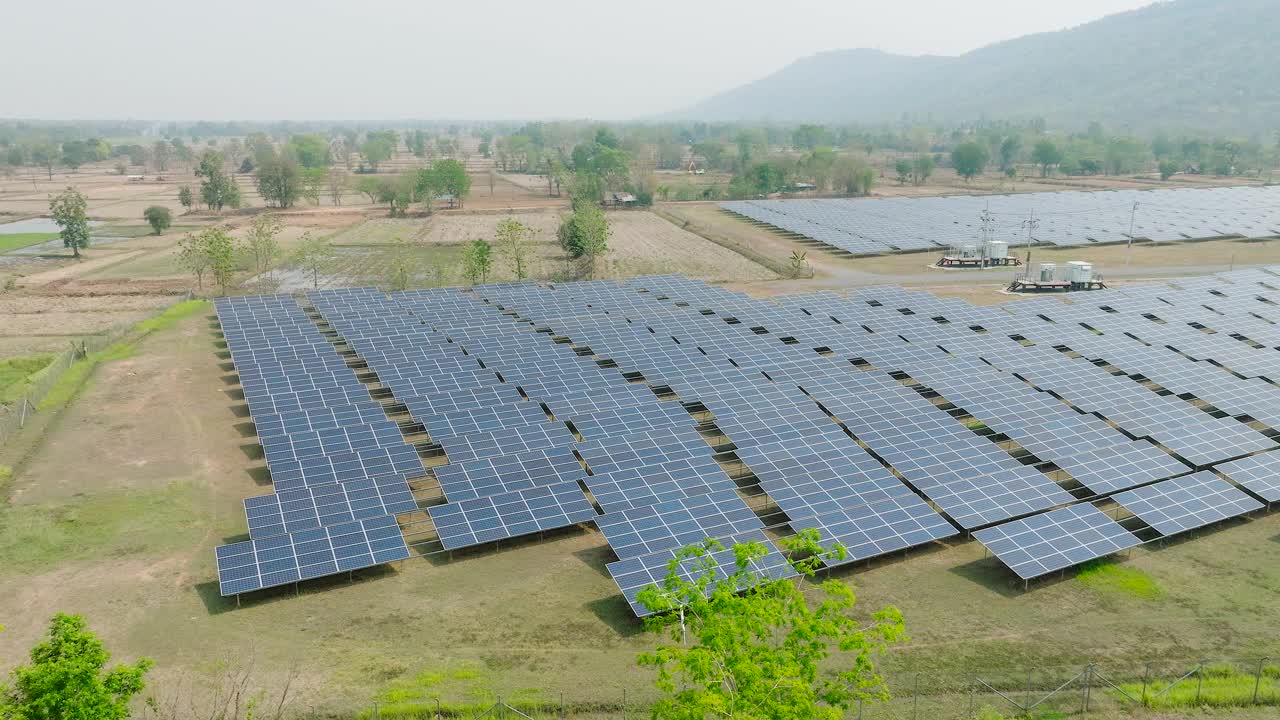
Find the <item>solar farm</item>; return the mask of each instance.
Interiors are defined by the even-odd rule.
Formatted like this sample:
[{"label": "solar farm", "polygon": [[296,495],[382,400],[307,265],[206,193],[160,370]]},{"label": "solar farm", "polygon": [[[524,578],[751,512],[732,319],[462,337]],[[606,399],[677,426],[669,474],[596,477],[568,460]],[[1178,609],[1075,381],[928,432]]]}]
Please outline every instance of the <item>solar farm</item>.
[{"label": "solar farm", "polygon": [[647,614],[635,595],[662,576],[675,551],[691,543],[759,541],[769,550],[751,569],[773,578],[792,573],[778,540],[807,528],[848,550],[838,565],[851,565],[927,545],[977,540],[1018,580],[1029,581],[1085,562],[1269,508],[1280,496],[1280,391],[1270,378],[1280,378],[1280,271],[1253,270],[983,308],[893,286],[758,299],[676,276],[544,285],[529,283],[386,293],[370,289],[325,290],[306,295],[234,297],[217,301],[218,317],[270,471],[274,491],[243,502],[250,539],[216,548],[219,593],[230,597],[427,555],[465,564],[465,550],[555,531],[597,531],[616,559],[606,567],[637,617]]},{"label": "solar farm", "polygon": [[982,216],[986,211],[991,219],[988,239],[1006,242],[1011,248],[1028,243],[1027,220],[1036,219],[1030,233],[1032,245],[1074,247],[1124,242],[1133,241],[1166,242],[1220,238],[1258,239],[1280,236],[1280,186],[1033,193],[984,196],[949,196],[918,198],[769,200],[721,202],[720,207],[748,220],[855,255],[936,250],[976,240],[983,236]]}]

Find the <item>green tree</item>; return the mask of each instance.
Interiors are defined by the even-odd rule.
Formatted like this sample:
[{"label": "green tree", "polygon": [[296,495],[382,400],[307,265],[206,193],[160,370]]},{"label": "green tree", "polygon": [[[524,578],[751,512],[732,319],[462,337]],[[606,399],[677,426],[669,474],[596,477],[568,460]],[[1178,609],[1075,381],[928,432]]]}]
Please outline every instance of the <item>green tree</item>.
[{"label": "green tree", "polygon": [[384,137],[370,137],[361,147],[361,152],[372,171],[376,173],[379,165],[392,157],[394,153],[394,145]]},{"label": "green tree", "polygon": [[308,169],[325,168],[331,163],[328,141],[321,135],[312,133],[291,136],[286,148],[301,166]]},{"label": "green tree", "polygon": [[269,271],[274,261],[280,254],[280,247],[277,237],[283,229],[283,223],[274,213],[266,212],[254,217],[250,228],[246,236],[248,253],[253,257],[255,273],[259,274]]},{"label": "green tree", "polygon": [[904,158],[897,161],[895,168],[897,175],[897,182],[901,185],[905,185],[911,177],[912,167],[912,163],[908,160]]},{"label": "green tree", "polygon": [[238,184],[224,171],[222,154],[209,150],[203,153],[195,170],[195,175],[201,178],[201,197],[205,205],[216,212],[221,212],[224,207],[237,208],[241,205],[241,196]]},{"label": "green tree", "polygon": [[303,193],[303,175],[298,163],[287,155],[274,156],[259,164],[255,172],[255,182],[259,192],[268,206],[283,208],[291,207]]},{"label": "green tree", "polygon": [[159,235],[171,226],[172,218],[172,213],[168,208],[163,206],[154,205],[144,209],[144,218],[151,226],[155,235]]},{"label": "green tree", "polygon": [[1022,148],[1022,140],[1020,136],[1016,135],[1011,135],[1003,139],[999,147],[1000,166],[1003,171],[1007,172],[1016,162]]},{"label": "green tree", "polygon": [[[822,548],[815,530],[806,530],[782,543],[791,553],[804,558],[792,563],[801,579],[771,579],[754,570],[768,548],[756,541],[727,549],[714,539],[683,549],[670,561],[664,582],[642,590],[636,600],[657,615],[646,622],[652,632],[666,633],[671,642],[638,656],[638,665],[656,670],[655,684],[662,696],[651,708],[652,718],[686,720],[718,718],[725,720],[840,720],[859,702],[888,699],[888,692],[882,677],[876,671],[872,658],[906,637],[902,613],[891,605],[875,612],[865,621],[854,616],[855,592],[837,578],[818,582],[813,579],[820,560],[845,558],[844,547]],[[814,585],[816,598],[807,597],[804,585]],[[727,554],[733,562],[721,565]]]},{"label": "green tree", "polygon": [[1179,171],[1179,166],[1177,162],[1171,159],[1164,159],[1159,162],[1159,173],[1162,181],[1166,181]]},{"label": "green tree", "polygon": [[210,266],[210,258],[205,246],[203,236],[189,233],[178,244],[178,264],[196,276],[198,285],[198,291],[203,291],[203,278]]},{"label": "green tree", "polygon": [[605,212],[597,206],[584,204],[572,212],[561,224],[558,231],[558,239],[563,249],[572,257],[584,261],[587,277],[594,277],[598,257],[608,252],[608,241],[610,230]]},{"label": "green tree", "polygon": [[986,147],[976,142],[966,142],[954,148],[952,152],[952,162],[956,172],[968,182],[983,172],[989,159],[989,153]]},{"label": "green tree", "polygon": [[470,192],[471,180],[464,166],[459,160],[447,159],[434,163],[432,171],[436,179],[437,188],[451,195],[456,199],[458,207],[462,207],[465,196]]},{"label": "green tree", "polygon": [[111,655],[81,616],[57,613],[50,622],[47,639],[30,650],[30,664],[19,666],[12,671],[13,683],[0,697],[0,717],[13,720],[123,720],[130,715],[129,706],[131,699],[145,688],[145,674],[154,665],[150,659],[141,658],[134,663],[107,668]]},{"label": "green tree", "polygon": [[304,168],[302,172],[301,195],[314,205],[319,205],[321,196],[328,184],[329,169],[324,168]]},{"label": "green tree", "polygon": [[186,212],[190,212],[195,202],[194,194],[189,186],[184,185],[179,188],[178,196],[178,200]]},{"label": "green tree", "polygon": [[931,176],[936,166],[934,159],[927,153],[921,153],[913,161],[913,168],[912,180],[914,185],[919,186],[925,184]]},{"label": "green tree", "polygon": [[475,239],[466,245],[463,254],[463,274],[473,284],[484,284],[492,268],[492,246],[483,239]]},{"label": "green tree", "polygon": [[391,291],[402,291],[410,288],[417,274],[418,258],[410,244],[398,236],[394,241],[386,266],[387,284]]},{"label": "green tree", "polygon": [[52,218],[59,227],[64,246],[73,250],[73,256],[78,260],[81,256],[80,250],[88,247],[90,242],[90,228],[87,213],[87,198],[71,186],[50,201],[50,213]]},{"label": "green tree", "polygon": [[237,244],[227,231],[219,227],[210,227],[201,232],[203,248],[208,257],[208,269],[225,296],[233,279],[236,267]]},{"label": "green tree", "polygon": [[825,128],[821,125],[809,124],[801,124],[792,131],[792,144],[794,148],[801,149],[810,150],[816,147],[827,143],[828,139],[828,134]]},{"label": "green tree", "polygon": [[513,273],[517,280],[524,280],[529,277],[529,256],[532,250],[531,246],[534,239],[539,230],[526,225],[513,217],[509,217],[499,222],[495,229],[496,244],[508,255],[513,265]]},{"label": "green tree", "polygon": [[1064,158],[1063,151],[1051,140],[1046,138],[1038,141],[1032,152],[1032,161],[1041,167],[1041,177],[1048,177],[1053,167],[1061,163]]},{"label": "green tree", "polygon": [[327,237],[314,237],[307,231],[300,239],[293,256],[294,264],[313,275],[313,288],[318,290],[318,274],[327,271],[334,259],[332,247]]}]

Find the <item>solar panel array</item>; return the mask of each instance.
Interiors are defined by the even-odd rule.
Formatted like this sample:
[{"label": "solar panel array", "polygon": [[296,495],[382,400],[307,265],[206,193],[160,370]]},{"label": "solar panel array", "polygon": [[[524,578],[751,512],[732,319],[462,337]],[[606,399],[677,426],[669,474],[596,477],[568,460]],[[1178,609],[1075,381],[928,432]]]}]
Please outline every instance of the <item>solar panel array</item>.
[{"label": "solar panel array", "polygon": [[215,305],[226,342],[260,440],[275,493],[244,500],[251,541],[218,547],[216,555],[221,595],[232,595],[404,559],[410,555],[393,516],[418,508],[406,479],[424,473],[416,452],[329,341],[293,298],[282,296],[220,298]]},{"label": "solar panel array", "polygon": [[982,238],[981,217],[985,211],[991,215],[993,238],[1015,246],[1028,242],[1024,223],[1033,213],[1039,222],[1031,238],[1038,245],[1075,246],[1129,241],[1131,220],[1134,239],[1162,242],[1230,236],[1252,238],[1280,237],[1280,187],[1234,187],[1137,190],[1047,192],[989,196],[956,196],[917,198],[771,200],[734,201],[721,203],[723,209],[784,231],[797,234],[857,255],[942,248]]},{"label": "solar panel array", "polygon": [[[1272,429],[1279,428],[1280,330],[1280,275],[1252,269],[1211,278],[984,307],[891,286],[759,300],[677,276],[548,285],[525,283],[383,294],[369,289],[316,291],[308,299],[370,374],[363,380],[391,391],[391,407],[406,408],[447,460],[432,470],[445,502],[427,509],[442,546],[450,550],[593,522],[621,560],[608,568],[637,615],[636,592],[659,577],[680,546],[810,529],[848,549],[844,563],[868,559],[971,531],[1024,579],[1136,545],[1139,538],[1095,509],[1093,501],[1111,498],[1165,511],[1188,528],[1275,495]],[[296,302],[268,298],[244,309],[246,328],[224,321],[238,367],[271,392],[254,392],[270,454],[291,494],[253,502],[253,542],[406,507],[404,495],[384,489],[383,478],[404,478],[394,427]],[[769,578],[783,571],[776,545],[752,571]],[[1201,481],[1210,467],[1224,474],[1210,490]],[[360,481],[340,495],[331,486]],[[1175,526],[1147,521],[1163,534]]]}]

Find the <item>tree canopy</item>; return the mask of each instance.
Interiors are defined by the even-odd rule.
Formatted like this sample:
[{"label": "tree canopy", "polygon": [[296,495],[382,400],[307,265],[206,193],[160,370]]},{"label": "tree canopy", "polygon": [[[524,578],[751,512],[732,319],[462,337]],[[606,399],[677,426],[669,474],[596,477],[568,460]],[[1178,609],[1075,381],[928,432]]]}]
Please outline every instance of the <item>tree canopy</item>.
[{"label": "tree canopy", "polygon": [[80,259],[81,255],[80,251],[88,247],[90,242],[90,227],[87,215],[87,198],[75,188],[69,187],[50,201],[50,213],[53,220],[60,228],[60,236],[65,247],[72,249],[74,258]]},{"label": "tree canopy", "polygon": [[268,205],[283,208],[291,207],[303,193],[303,176],[298,163],[288,156],[280,155],[269,158],[259,164],[255,172],[255,180],[259,193]]},{"label": "tree canopy", "polygon": [[241,193],[234,179],[227,174],[223,168],[223,156],[216,151],[208,150],[203,153],[194,174],[202,179],[200,191],[204,204],[218,213],[225,208],[238,208],[241,203]]},{"label": "tree canopy", "polygon": [[144,218],[151,226],[155,234],[159,235],[171,226],[172,218],[172,213],[168,208],[163,206],[154,205],[144,209]]},{"label": "tree canopy", "polygon": [[957,173],[967,181],[982,173],[989,159],[989,153],[986,147],[976,142],[965,142],[952,150],[952,160],[953,166]]},{"label": "tree canopy", "polygon": [[129,716],[129,703],[145,686],[145,675],[154,663],[144,657],[131,664],[121,664],[109,669],[110,654],[81,616],[58,613],[51,619],[46,639],[31,649],[29,664],[19,666],[12,671],[13,682],[0,693],[0,717],[15,720],[123,720]]},{"label": "tree canopy", "polygon": [[[656,671],[655,685],[663,696],[652,706],[652,717],[663,720],[840,720],[860,700],[888,699],[888,691],[874,667],[873,657],[906,636],[903,616],[891,605],[873,613],[864,621],[854,616],[855,593],[839,579],[814,580],[815,571],[823,559],[843,559],[844,547],[821,548],[815,530],[806,530],[780,543],[792,557],[799,581],[760,571],[768,548],[757,541],[725,548],[715,539],[682,549],[670,562],[663,582],[640,591],[636,601],[656,614],[646,622],[651,631],[666,634],[670,642],[638,657],[638,664]],[[817,598],[810,599],[804,590],[815,585]]]}]

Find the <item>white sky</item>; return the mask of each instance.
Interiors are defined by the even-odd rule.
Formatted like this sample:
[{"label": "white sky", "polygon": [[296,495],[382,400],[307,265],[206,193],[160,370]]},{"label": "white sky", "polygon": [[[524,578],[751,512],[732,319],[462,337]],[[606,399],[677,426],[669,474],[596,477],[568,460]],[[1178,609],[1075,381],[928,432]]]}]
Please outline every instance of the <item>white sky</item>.
[{"label": "white sky", "polygon": [[1078,25],[1108,14],[1151,4],[1151,0],[908,0],[506,0],[230,0],[199,4],[186,0],[43,0],[6,3],[0,47],[0,117],[196,119],[391,119],[414,118],[513,119],[564,117],[624,120],[663,113],[769,74],[794,60],[822,50],[867,47],[905,54],[957,54],[1004,39]]}]

